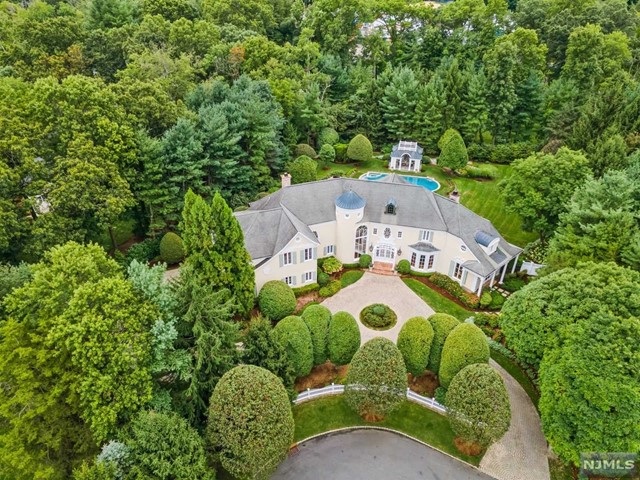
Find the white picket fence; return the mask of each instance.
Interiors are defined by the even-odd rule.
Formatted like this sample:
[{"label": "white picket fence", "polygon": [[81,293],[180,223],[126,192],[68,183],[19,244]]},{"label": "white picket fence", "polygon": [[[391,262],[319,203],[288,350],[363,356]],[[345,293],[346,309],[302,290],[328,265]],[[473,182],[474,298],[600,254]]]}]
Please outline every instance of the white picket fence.
[{"label": "white picket fence", "polygon": [[[298,404],[321,397],[331,395],[336,395],[344,393],[345,388],[344,385],[337,384],[332,384],[323,388],[313,389],[308,389],[298,394],[298,396],[293,403],[297,405]],[[442,414],[446,413],[446,408],[442,405],[432,398],[422,396],[407,388],[407,399]]]}]

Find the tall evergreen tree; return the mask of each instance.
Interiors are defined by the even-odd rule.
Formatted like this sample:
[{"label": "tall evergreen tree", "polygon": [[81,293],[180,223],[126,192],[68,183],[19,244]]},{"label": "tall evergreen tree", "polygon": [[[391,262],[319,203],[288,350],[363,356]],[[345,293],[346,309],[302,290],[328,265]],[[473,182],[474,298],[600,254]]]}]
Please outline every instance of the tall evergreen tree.
[{"label": "tall evergreen tree", "polygon": [[463,120],[461,124],[461,132],[466,142],[482,142],[482,134],[487,124],[488,116],[488,109],[486,100],[487,90],[486,78],[483,71],[474,72],[467,70],[468,81],[467,88],[464,95],[462,108],[463,112]]},{"label": "tall evergreen tree", "polygon": [[444,87],[440,78],[435,76],[418,92],[419,97],[416,109],[417,137],[426,148],[432,152],[436,152],[438,142],[445,129],[444,117],[442,112],[446,104]]},{"label": "tall evergreen tree", "polygon": [[419,83],[415,73],[410,69],[405,67],[393,70],[391,81],[385,89],[381,104],[386,127],[390,138],[397,139],[413,138],[415,134],[415,110],[417,102]]},{"label": "tall evergreen tree", "polygon": [[466,79],[464,73],[460,68],[459,63],[456,57],[445,57],[438,68],[435,72],[435,76],[440,78],[442,82],[444,93],[444,108],[442,112],[444,124],[444,128],[452,128],[459,129],[463,119],[462,114],[463,96],[466,89]]}]

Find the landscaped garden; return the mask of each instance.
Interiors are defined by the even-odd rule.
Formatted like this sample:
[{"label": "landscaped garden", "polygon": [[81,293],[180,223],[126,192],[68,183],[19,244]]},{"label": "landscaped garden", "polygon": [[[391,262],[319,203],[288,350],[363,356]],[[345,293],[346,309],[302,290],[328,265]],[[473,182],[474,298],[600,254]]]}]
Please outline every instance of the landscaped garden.
[{"label": "landscaped garden", "polygon": [[360,312],[360,321],[367,327],[374,330],[387,330],[391,328],[396,324],[397,316],[391,308],[383,304],[374,304],[366,307]]}]

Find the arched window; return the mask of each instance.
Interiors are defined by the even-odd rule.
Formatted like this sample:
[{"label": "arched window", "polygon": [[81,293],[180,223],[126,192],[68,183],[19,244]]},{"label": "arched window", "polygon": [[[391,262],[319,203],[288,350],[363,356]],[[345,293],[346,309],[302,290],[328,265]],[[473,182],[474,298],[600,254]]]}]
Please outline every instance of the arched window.
[{"label": "arched window", "polygon": [[367,243],[367,236],[368,230],[366,226],[362,225],[363,226],[358,227],[356,231],[355,242],[355,258],[359,258],[361,255],[366,253]]}]

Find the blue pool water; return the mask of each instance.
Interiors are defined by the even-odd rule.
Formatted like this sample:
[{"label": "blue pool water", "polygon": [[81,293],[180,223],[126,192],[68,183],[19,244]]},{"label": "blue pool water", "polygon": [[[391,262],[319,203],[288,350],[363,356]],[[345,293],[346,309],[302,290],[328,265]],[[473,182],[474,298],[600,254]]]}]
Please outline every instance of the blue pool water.
[{"label": "blue pool water", "polygon": [[[419,177],[415,176],[401,175],[406,181],[412,184],[420,186],[427,189],[431,191],[437,191],[440,187],[439,182],[427,177]],[[379,181],[388,176],[388,174],[382,173],[372,172],[363,175],[359,178],[366,180],[371,181]]]}]

